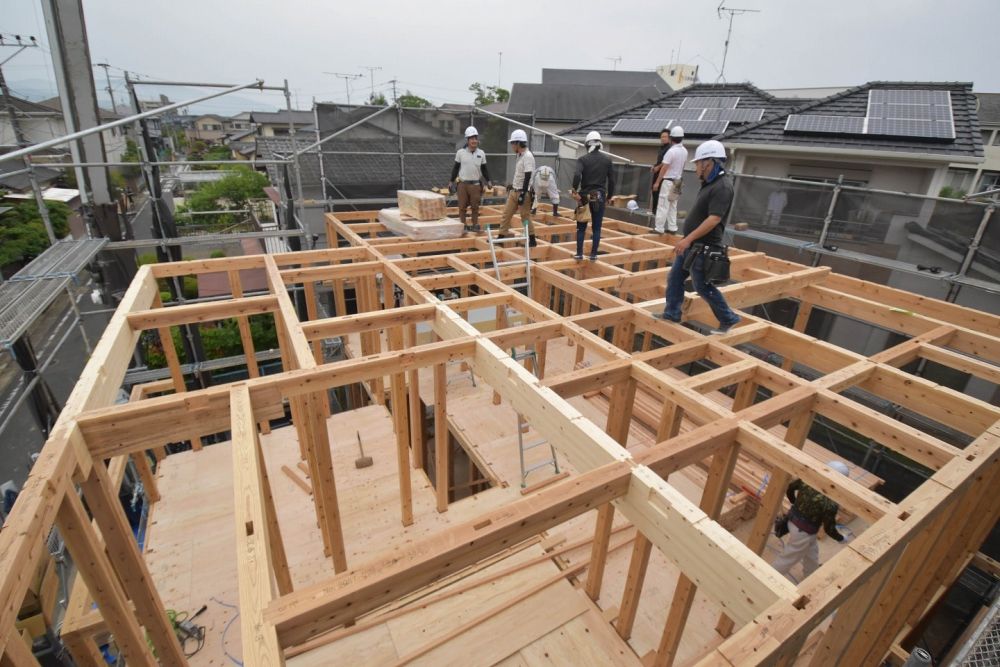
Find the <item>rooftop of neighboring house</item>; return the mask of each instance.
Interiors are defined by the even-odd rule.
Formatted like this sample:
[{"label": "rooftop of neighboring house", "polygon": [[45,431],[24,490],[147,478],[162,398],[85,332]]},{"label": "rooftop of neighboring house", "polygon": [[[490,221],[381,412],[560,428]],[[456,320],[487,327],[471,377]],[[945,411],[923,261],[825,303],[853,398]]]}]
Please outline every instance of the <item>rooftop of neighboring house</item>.
[{"label": "rooftop of neighboring house", "polygon": [[672,88],[659,74],[653,71],[605,70],[567,69],[543,68],[542,73],[542,84],[565,85],[582,85],[639,88],[652,87],[656,88],[662,93],[670,92]]},{"label": "rooftop of neighboring house", "polygon": [[[564,130],[560,134],[570,136],[582,136],[593,130],[599,131],[608,141],[617,136],[635,139],[638,135],[626,131],[614,132],[620,120],[645,120],[654,108],[678,108],[682,105],[693,107],[707,103],[710,98],[739,98],[735,109],[761,109],[764,119],[773,118],[783,114],[803,101],[777,98],[749,83],[734,84],[695,84],[674,92],[641,101],[625,108],[597,115]],[[658,139],[658,130],[638,138]],[[681,126],[695,127],[692,123],[679,120]],[[693,130],[690,135],[698,135]]]},{"label": "rooftop of neighboring house", "polygon": [[297,125],[308,125],[314,123],[314,116],[312,111],[302,110],[281,110],[283,111],[271,112],[254,111],[249,112],[248,119],[258,124],[287,124],[292,121]]},{"label": "rooftop of neighboring house", "polygon": [[11,95],[8,95],[9,104],[17,111],[24,113],[38,114],[47,113],[54,113],[61,114],[61,109],[47,106],[45,102],[40,103],[32,102],[28,100]]},{"label": "rooftop of neighboring house", "polygon": [[[61,99],[57,96],[40,101],[38,104],[45,107],[50,110],[62,115],[62,106]],[[99,113],[101,120],[107,121],[119,119],[123,117],[123,115],[109,109],[99,108]]]},{"label": "rooftop of neighboring house", "polygon": [[985,126],[993,126],[1000,125],[1000,93],[975,93],[978,103],[977,115],[980,125]]},{"label": "rooftop of neighboring house", "polygon": [[[18,161],[9,161],[0,163],[0,187],[7,189],[21,191],[28,190],[31,186],[28,174],[16,174],[12,176],[5,176],[5,174],[23,169],[23,165]],[[57,170],[44,167],[35,167],[34,171],[39,182],[43,188],[60,177],[63,173]]]},{"label": "rooftop of neighboring house", "polygon": [[[976,109],[977,103],[971,83],[951,82],[869,82],[776,115],[766,116],[760,121],[730,128],[717,137],[729,145],[757,145],[770,147],[811,148],[821,151],[871,151],[939,156],[955,159],[976,159],[982,157],[983,149]],[[947,130],[948,118],[924,119],[904,111],[889,110],[905,108],[939,109],[953,120],[954,136]],[[944,102],[935,108],[936,102],[916,103],[934,96]],[[923,130],[923,124],[940,129]],[[885,111],[875,112],[876,105]]]},{"label": "rooftop of neighboring house", "polygon": [[197,116],[194,120],[194,122],[197,122],[205,120],[212,120],[220,124],[224,123],[225,117],[213,114],[204,114]]},{"label": "rooftop of neighboring house", "polygon": [[654,86],[643,87],[575,84],[514,83],[506,112],[534,116],[536,121],[549,122],[577,122],[661,97],[662,92]]}]

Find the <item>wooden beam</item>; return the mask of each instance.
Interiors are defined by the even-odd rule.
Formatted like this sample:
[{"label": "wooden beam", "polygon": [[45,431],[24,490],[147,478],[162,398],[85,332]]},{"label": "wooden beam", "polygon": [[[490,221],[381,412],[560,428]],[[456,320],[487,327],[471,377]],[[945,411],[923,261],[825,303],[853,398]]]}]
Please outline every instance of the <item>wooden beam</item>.
[{"label": "wooden beam", "polygon": [[127,317],[130,326],[137,331],[183,325],[216,321],[236,317],[243,317],[271,312],[277,309],[277,299],[272,296],[257,296],[214,302],[181,305],[129,313]]},{"label": "wooden beam", "polygon": [[475,519],[456,525],[445,543],[436,535],[416,541],[387,556],[374,559],[356,569],[321,583],[306,587],[273,602],[264,616],[277,627],[282,646],[291,646],[305,641],[323,631],[349,622],[367,612],[480,560],[505,546],[513,544],[595,508],[626,492],[630,477],[630,466],[623,462],[613,462],[594,470],[571,477]]},{"label": "wooden beam", "polygon": [[[410,474],[410,431],[405,377],[404,373],[395,373],[390,376],[391,396],[391,413],[397,448],[397,473],[399,482],[402,526],[407,526],[413,524],[412,489]],[[390,349],[399,350],[404,349],[402,328],[396,327],[389,331]]]},{"label": "wooden beam", "polygon": [[361,313],[317,320],[302,325],[303,332],[308,340],[345,336],[350,334],[376,331],[383,329],[423,322],[433,318],[437,307],[433,304],[419,304],[370,313]]},{"label": "wooden beam", "polygon": [[261,460],[258,454],[257,428],[249,390],[245,384],[232,385],[232,438],[237,556],[236,560],[239,584],[240,626],[243,639],[243,664],[249,667],[265,667],[271,665],[284,665],[284,657],[274,626],[264,618],[264,608],[278,596],[272,576],[273,570],[271,543],[263,498]]},{"label": "wooden beam", "polygon": [[447,380],[446,365],[439,364],[434,367],[433,379],[434,383],[434,424],[435,446],[435,493],[438,513],[448,510],[448,494],[450,463],[450,439],[448,426],[447,405]]}]

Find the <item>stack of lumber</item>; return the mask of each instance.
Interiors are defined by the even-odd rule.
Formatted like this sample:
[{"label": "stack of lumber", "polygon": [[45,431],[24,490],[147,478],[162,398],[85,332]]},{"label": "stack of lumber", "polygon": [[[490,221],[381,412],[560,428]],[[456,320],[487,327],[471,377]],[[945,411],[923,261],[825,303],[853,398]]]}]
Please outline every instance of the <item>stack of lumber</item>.
[{"label": "stack of lumber", "polygon": [[430,220],[417,220],[408,215],[404,215],[399,208],[382,209],[379,213],[379,222],[391,231],[416,241],[451,239],[461,237],[464,232],[464,227],[461,222],[442,216],[438,219]]},{"label": "stack of lumber", "polygon": [[435,221],[446,217],[446,201],[444,196],[427,190],[398,190],[397,194],[399,209],[405,216],[422,221]]}]

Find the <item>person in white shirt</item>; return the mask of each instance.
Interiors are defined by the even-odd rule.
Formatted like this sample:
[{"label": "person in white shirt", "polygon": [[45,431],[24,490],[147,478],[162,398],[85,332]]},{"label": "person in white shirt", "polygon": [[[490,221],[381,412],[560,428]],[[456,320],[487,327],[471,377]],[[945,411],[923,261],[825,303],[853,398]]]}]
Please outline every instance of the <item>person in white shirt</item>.
[{"label": "person in white shirt", "polygon": [[518,212],[529,236],[529,242],[532,247],[537,245],[533,223],[531,217],[531,206],[533,198],[533,193],[530,188],[532,175],[535,170],[535,162],[533,154],[527,148],[527,134],[522,129],[516,129],[511,134],[509,143],[517,157],[515,165],[513,181],[510,186],[498,233],[499,236],[513,235],[510,229],[512,217]]},{"label": "person in white shirt", "polygon": [[451,182],[457,191],[459,213],[461,224],[466,225],[466,211],[471,206],[471,216],[472,222],[471,231],[479,232],[478,216],[484,180],[488,187],[492,187],[489,177],[486,162],[486,154],[479,147],[479,138],[477,129],[473,126],[469,126],[465,131],[466,146],[457,151],[451,177]]},{"label": "person in white shirt", "polygon": [[655,231],[661,234],[677,232],[677,202],[680,196],[684,165],[688,157],[688,151],[682,144],[684,136],[683,127],[676,125],[670,129],[670,138],[671,146],[665,154],[663,159],[662,166],[657,175],[657,184],[653,189],[660,191],[655,219]]},{"label": "person in white shirt", "polygon": [[536,212],[537,206],[543,195],[546,195],[552,205],[552,215],[558,217],[558,207],[560,200],[555,171],[547,165],[542,165],[536,170],[532,178],[532,188],[534,196],[534,200],[532,208],[532,215]]}]

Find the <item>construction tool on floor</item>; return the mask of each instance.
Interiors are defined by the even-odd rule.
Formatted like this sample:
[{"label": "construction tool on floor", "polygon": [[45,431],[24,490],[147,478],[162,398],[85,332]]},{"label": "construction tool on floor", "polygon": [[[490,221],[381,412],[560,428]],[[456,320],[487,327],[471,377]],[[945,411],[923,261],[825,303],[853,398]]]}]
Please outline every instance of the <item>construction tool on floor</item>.
[{"label": "construction tool on floor", "polygon": [[371,456],[366,456],[364,453],[361,439],[359,431],[356,431],[357,439],[360,455],[355,461],[355,467],[359,469],[369,467],[373,465],[373,460]]}]

